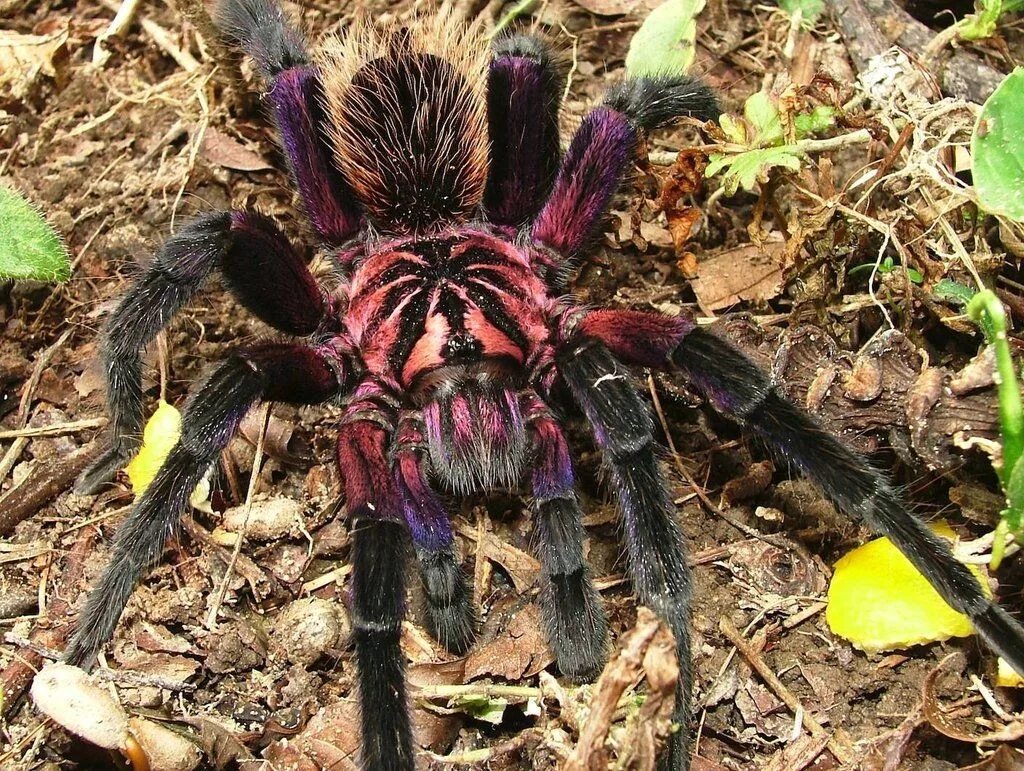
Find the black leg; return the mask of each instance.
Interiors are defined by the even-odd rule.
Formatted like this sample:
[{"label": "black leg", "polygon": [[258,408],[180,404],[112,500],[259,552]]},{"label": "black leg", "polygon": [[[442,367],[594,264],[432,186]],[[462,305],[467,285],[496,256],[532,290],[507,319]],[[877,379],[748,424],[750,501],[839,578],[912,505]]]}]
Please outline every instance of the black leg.
[{"label": "black leg", "polygon": [[366,771],[413,771],[414,753],[407,699],[404,658],[400,646],[401,628],[405,613],[405,575],[408,538],[398,491],[394,481],[389,457],[395,418],[384,394],[371,382],[357,389],[358,396],[347,408],[346,419],[339,432],[338,459],[344,482],[353,535],[352,616],[362,718],[362,768]]},{"label": "black leg", "polygon": [[201,215],[166,241],[149,268],[136,279],[106,323],[100,351],[107,380],[107,406],[113,428],[109,448],[79,479],[75,488],[80,494],[93,492],[127,462],[139,447],[144,407],[140,352],[200,288],[213,271],[220,268],[228,285],[254,314],[281,331],[304,336],[317,330],[325,318],[327,302],[305,264],[273,222],[257,214],[244,212],[220,212]]},{"label": "black leg", "polygon": [[734,345],[699,327],[687,334],[671,356],[674,363],[719,411],[740,421],[763,438],[770,447],[812,479],[841,510],[862,517],[878,532],[889,537],[936,589],[949,605],[969,616],[981,637],[1019,672],[1024,673],[1024,629],[1007,612],[989,599],[968,569],[954,558],[947,544],[907,510],[884,477],[829,432],[816,423],[812,417],[779,394],[762,371]]},{"label": "black leg", "polygon": [[347,377],[344,364],[328,352],[292,345],[270,345],[239,353],[218,367],[190,400],[184,411],[181,436],[154,480],[116,533],[112,557],[101,579],[90,594],[75,633],[65,653],[65,659],[72,664],[90,668],[101,646],[110,638],[132,592],[148,567],[160,557],[165,542],[187,507],[191,493],[228,442],[245,414],[259,399],[309,403],[321,402],[345,388]]},{"label": "black leg", "polygon": [[615,490],[622,515],[633,583],[640,602],[655,611],[669,626],[674,634],[680,674],[673,717],[680,729],[671,735],[665,766],[673,771],[687,768],[689,763],[692,672],[689,619],[692,580],[681,533],[675,518],[675,509],[658,462],[653,435],[654,427],[646,404],[633,385],[628,370],[612,356],[602,344],[591,341],[568,349],[558,359],[558,369],[593,428]]},{"label": "black leg", "polygon": [[401,422],[395,450],[395,473],[405,518],[419,562],[426,604],[426,621],[429,632],[450,652],[461,655],[469,650],[474,638],[475,616],[472,606],[472,596],[466,575],[461,566],[448,513],[427,480],[424,471],[426,453],[421,423],[407,415]]},{"label": "black leg", "polygon": [[543,570],[540,600],[549,641],[561,671],[575,681],[590,681],[598,675],[606,660],[607,638],[607,622],[600,596],[595,588],[583,554],[585,536],[580,505],[574,489],[574,478],[568,445],[559,426],[545,408],[535,404],[531,410],[531,429],[534,437],[533,508],[538,550]]}]

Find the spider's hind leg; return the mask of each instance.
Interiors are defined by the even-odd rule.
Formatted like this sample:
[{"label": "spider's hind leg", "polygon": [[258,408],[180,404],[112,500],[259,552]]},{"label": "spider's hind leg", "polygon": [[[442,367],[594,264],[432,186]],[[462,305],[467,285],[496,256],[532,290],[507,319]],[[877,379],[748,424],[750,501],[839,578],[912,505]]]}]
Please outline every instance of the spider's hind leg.
[{"label": "spider's hind leg", "polygon": [[270,86],[268,95],[291,171],[308,217],[316,232],[329,244],[342,245],[358,231],[361,221],[361,212],[345,180],[334,164],[330,144],[325,129],[327,119],[322,105],[323,95],[318,74],[310,64],[304,37],[290,26],[281,7],[273,0],[221,0],[216,11],[216,23],[226,36],[238,42],[252,58]]},{"label": "spider's hind leg", "polygon": [[466,575],[461,566],[448,513],[423,473],[426,451],[421,425],[408,415],[400,423],[395,456],[395,472],[405,516],[419,562],[426,603],[426,620],[429,632],[446,650],[458,655],[465,653],[473,643],[476,618],[472,605],[472,595]]},{"label": "spider's hind leg", "polygon": [[550,191],[558,167],[560,148],[558,117],[565,76],[549,46],[541,38],[519,34],[504,37],[496,41],[488,81],[488,121],[491,144],[489,172],[484,202],[488,220],[493,223],[518,227],[534,216]]},{"label": "spider's hind leg", "polygon": [[134,454],[140,442],[144,406],[140,352],[200,288],[211,272],[219,268],[230,287],[247,308],[269,325],[291,334],[307,335],[317,330],[325,317],[328,303],[303,261],[271,220],[253,212],[213,212],[194,219],[164,243],[149,268],[135,280],[107,321],[101,345],[101,355],[107,380],[107,405],[113,431],[108,450],[77,480],[76,490],[81,493],[91,493],[112,476]]}]

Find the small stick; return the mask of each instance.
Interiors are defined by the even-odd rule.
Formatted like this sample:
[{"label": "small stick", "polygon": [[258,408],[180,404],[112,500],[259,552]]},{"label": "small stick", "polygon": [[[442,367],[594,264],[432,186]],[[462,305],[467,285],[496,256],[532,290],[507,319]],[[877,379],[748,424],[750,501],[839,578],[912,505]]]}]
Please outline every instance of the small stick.
[{"label": "small stick", "polygon": [[776,695],[786,704],[795,715],[802,713],[804,726],[813,737],[818,738],[828,737],[827,747],[844,766],[854,764],[858,757],[845,736],[838,731],[831,735],[823,727],[804,707],[800,701],[778,678],[761,657],[728,619],[724,617],[720,621],[719,628]]},{"label": "small stick", "polygon": [[70,486],[74,480],[98,454],[99,447],[96,443],[92,443],[68,456],[56,459],[53,463],[35,471],[27,480],[17,487],[7,492],[0,500],[0,536],[5,536],[17,525]]},{"label": "small stick", "polygon": [[54,424],[47,426],[0,431],[0,440],[35,437],[56,437],[76,433],[82,430],[103,427],[109,420],[104,417],[87,419]]},{"label": "small stick", "polygon": [[[66,330],[57,341],[40,355],[26,384],[23,391],[16,422],[19,428],[25,428],[29,420],[31,403],[38,385],[43,373],[50,363],[57,352],[66,343],[73,330]],[[6,477],[17,461],[29,441],[26,437],[17,437],[0,462],[0,482]]]},{"label": "small stick", "polygon": [[226,593],[230,579],[239,556],[245,538],[252,506],[252,499],[257,486],[263,455],[266,432],[270,417],[271,402],[263,404],[262,426],[258,437],[249,484],[246,497],[244,517],[241,529],[237,532],[237,538],[223,577],[217,589],[214,600],[206,621],[207,629],[215,629],[218,613]]},{"label": "small stick", "polygon": [[133,21],[141,0],[123,0],[114,17],[108,26],[97,38],[94,46],[92,60],[93,65],[99,67],[104,66],[112,53],[105,46],[108,40],[122,36]]}]

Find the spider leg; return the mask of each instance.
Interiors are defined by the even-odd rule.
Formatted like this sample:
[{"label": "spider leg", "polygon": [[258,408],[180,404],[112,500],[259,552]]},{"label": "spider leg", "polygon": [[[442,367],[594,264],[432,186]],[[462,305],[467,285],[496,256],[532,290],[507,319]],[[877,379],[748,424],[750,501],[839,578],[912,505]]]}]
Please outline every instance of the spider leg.
[{"label": "spider leg", "polygon": [[778,392],[765,373],[738,348],[711,332],[695,326],[691,319],[634,311],[603,310],[586,314],[581,320],[569,322],[581,336],[599,339],[626,363],[663,368],[674,365],[722,413],[740,422],[762,438],[776,453],[793,464],[818,485],[839,509],[864,519],[877,533],[887,536],[930,582],[949,605],[967,615],[986,642],[1019,672],[1024,674],[1024,628],[1003,609],[987,597],[971,572],[952,556],[949,546],[906,508],[883,474],[872,468],[869,463]]},{"label": "spider leg", "polygon": [[344,178],[334,164],[329,141],[324,129],[326,122],[321,85],[316,70],[310,65],[303,36],[290,26],[280,6],[273,0],[221,0],[216,13],[217,24],[225,35],[238,43],[251,56],[270,86],[268,94],[290,169],[309,220],[318,234],[329,244],[341,245],[358,232],[361,222],[361,212]]},{"label": "spider leg", "polygon": [[574,477],[569,448],[561,429],[545,405],[535,395],[527,409],[534,442],[534,469],[532,483],[534,520],[538,535],[538,551],[541,559],[543,583],[540,598],[548,639],[561,671],[576,682],[595,679],[606,659],[607,622],[600,596],[594,586],[583,552],[585,534],[579,502],[574,489]]},{"label": "spider leg", "polygon": [[635,147],[643,132],[681,116],[688,115],[707,120],[719,114],[716,101],[710,89],[699,81],[685,77],[631,78],[608,92],[603,103],[587,116],[573,137],[548,199],[532,223],[531,234],[533,240],[560,255],[555,267],[570,268],[580,256],[607,210],[612,196],[620,185]]},{"label": "spider leg", "polygon": [[101,346],[101,355],[108,385],[107,406],[113,428],[109,449],[79,478],[75,489],[81,493],[91,493],[122,467],[139,446],[144,406],[140,352],[200,288],[209,274],[219,268],[228,286],[248,309],[271,326],[290,334],[307,335],[317,331],[328,317],[329,303],[303,261],[271,220],[253,212],[211,212],[192,221],[164,243],[150,267],[135,280],[107,322]]},{"label": "spider leg", "polygon": [[395,455],[395,472],[405,518],[420,565],[422,581],[427,602],[426,615],[428,630],[449,652],[461,655],[469,649],[474,637],[475,617],[472,606],[472,594],[456,548],[450,518],[441,501],[425,477],[424,464],[429,463],[421,424],[408,414],[401,419]]},{"label": "spider leg", "polygon": [[407,548],[407,530],[402,518],[402,503],[391,469],[390,454],[395,418],[394,403],[382,387],[370,380],[360,384],[348,409],[338,437],[338,462],[343,476],[352,534],[352,619],[361,706],[362,732],[362,768],[368,771],[411,771],[414,767],[413,741],[408,711],[404,658],[400,646],[401,628],[405,613],[405,560]]},{"label": "spider leg", "polygon": [[547,45],[540,38],[526,35],[510,35],[502,38],[495,43],[488,84],[488,120],[491,143],[490,167],[484,201],[488,220],[496,224],[517,227],[532,219],[549,192],[557,170],[560,154],[558,116],[565,78]]},{"label": "spider leg", "polygon": [[188,505],[189,497],[236,430],[243,417],[257,401],[264,400],[310,404],[319,403],[346,388],[350,375],[349,368],[328,348],[315,349],[294,344],[276,344],[240,351],[216,368],[189,401],[184,410],[181,435],[149,487],[117,531],[111,558],[103,575],[90,594],[73,637],[65,653],[65,661],[89,669],[102,645],[111,637],[127,601],[147,568],[160,557],[165,542]]},{"label": "spider leg", "polygon": [[675,636],[679,673],[673,719],[680,727],[670,738],[666,767],[675,770],[687,767],[691,717],[692,669],[689,618],[692,579],[674,506],[659,465],[654,437],[654,425],[645,402],[632,383],[628,372],[599,341],[583,340],[562,350],[557,361],[558,370],[592,427],[615,491],[624,523],[625,538],[634,588],[641,603],[653,609],[669,626]]}]

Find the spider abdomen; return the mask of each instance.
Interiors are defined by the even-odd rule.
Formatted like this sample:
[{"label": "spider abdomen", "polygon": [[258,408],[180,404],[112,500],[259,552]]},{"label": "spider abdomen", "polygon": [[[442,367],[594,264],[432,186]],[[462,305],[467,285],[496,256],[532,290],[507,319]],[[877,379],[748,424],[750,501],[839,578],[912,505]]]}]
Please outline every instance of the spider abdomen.
[{"label": "spider abdomen", "polygon": [[499,237],[483,230],[459,229],[427,238],[407,238],[386,244],[362,261],[353,278],[346,324],[360,348],[367,370],[410,390],[420,402],[426,401],[433,389],[456,369],[515,375],[549,334],[540,304],[546,294],[523,252]]}]

